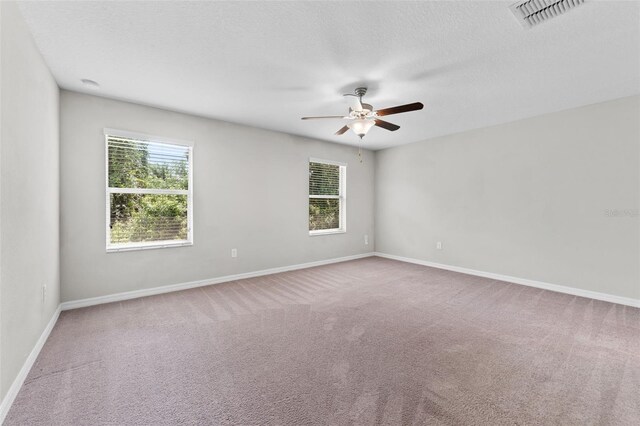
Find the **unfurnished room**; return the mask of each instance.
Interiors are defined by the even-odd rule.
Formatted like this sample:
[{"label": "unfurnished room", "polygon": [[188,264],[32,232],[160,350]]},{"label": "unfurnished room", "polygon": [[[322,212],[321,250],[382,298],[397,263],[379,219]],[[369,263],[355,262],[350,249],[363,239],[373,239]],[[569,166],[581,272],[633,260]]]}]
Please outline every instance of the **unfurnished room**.
[{"label": "unfurnished room", "polygon": [[640,425],[640,0],[380,1],[0,1],[0,424],[5,426],[338,425]]}]

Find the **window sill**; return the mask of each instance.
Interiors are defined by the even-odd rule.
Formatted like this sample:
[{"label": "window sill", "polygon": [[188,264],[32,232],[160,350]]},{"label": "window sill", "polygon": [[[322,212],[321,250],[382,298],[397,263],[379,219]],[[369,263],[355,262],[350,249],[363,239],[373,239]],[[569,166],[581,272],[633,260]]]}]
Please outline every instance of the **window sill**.
[{"label": "window sill", "polygon": [[146,250],[177,247],[191,246],[194,245],[192,241],[181,240],[179,241],[171,241],[161,242],[157,241],[148,243],[144,243],[132,245],[114,245],[106,247],[106,252],[109,253],[131,251]]},{"label": "window sill", "polygon": [[342,229],[331,229],[327,230],[321,230],[309,231],[309,236],[317,236],[326,235],[339,234],[346,233],[346,230]]}]

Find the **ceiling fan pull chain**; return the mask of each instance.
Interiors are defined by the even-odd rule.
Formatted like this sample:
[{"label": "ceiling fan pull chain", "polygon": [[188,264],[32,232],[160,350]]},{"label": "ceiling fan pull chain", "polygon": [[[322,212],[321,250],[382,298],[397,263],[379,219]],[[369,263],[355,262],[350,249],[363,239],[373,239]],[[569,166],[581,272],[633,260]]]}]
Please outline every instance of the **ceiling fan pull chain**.
[{"label": "ceiling fan pull chain", "polygon": [[359,162],[362,163],[363,163],[361,150],[361,146],[358,147],[358,152]]}]

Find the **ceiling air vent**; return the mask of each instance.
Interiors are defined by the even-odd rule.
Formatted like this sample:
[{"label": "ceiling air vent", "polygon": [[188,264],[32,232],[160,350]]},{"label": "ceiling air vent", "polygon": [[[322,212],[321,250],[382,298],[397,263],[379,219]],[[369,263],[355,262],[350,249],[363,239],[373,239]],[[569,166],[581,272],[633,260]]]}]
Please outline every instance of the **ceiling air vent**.
[{"label": "ceiling air vent", "polygon": [[520,23],[526,28],[530,28],[547,21],[559,15],[564,13],[577,6],[584,3],[585,0],[526,0],[511,5],[510,8]]}]

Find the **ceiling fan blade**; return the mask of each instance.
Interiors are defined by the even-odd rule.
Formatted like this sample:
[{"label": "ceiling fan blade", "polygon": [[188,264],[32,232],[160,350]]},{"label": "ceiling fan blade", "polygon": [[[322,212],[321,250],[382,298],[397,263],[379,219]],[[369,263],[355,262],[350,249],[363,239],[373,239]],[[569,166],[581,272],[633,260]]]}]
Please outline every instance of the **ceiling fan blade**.
[{"label": "ceiling fan blade", "polygon": [[345,132],[349,130],[349,127],[346,125],[345,125],[334,134],[337,135],[341,135],[345,133]]},{"label": "ceiling fan blade", "polygon": [[375,125],[379,127],[386,128],[384,129],[391,131],[395,131],[397,130],[401,127],[399,126],[389,122],[377,119],[375,119]]},{"label": "ceiling fan blade", "polygon": [[344,96],[350,108],[354,111],[355,111],[359,112],[363,110],[362,105],[360,101],[360,97],[357,96],[352,94],[346,94],[342,96]]},{"label": "ceiling fan blade", "polygon": [[300,118],[303,120],[316,119],[342,119],[346,117],[339,115],[335,116],[318,116],[304,117]]},{"label": "ceiling fan blade", "polygon": [[409,104],[378,110],[376,112],[377,116],[383,116],[401,113],[424,109],[423,108],[424,106],[421,102],[417,102]]}]

